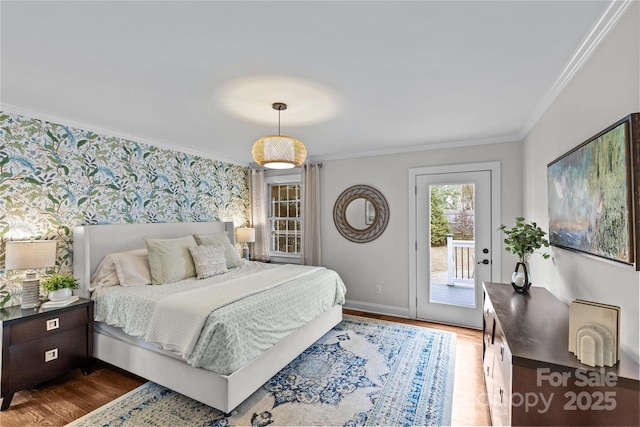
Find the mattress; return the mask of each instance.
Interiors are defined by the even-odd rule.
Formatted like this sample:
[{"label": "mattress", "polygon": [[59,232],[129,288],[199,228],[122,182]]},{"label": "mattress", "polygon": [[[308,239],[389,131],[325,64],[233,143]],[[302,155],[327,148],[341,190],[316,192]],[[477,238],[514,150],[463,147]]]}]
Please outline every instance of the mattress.
[{"label": "mattress", "polygon": [[94,333],[105,335],[152,351],[159,353],[172,358],[180,360],[182,359],[181,355],[175,352],[159,348],[157,345],[149,343],[138,337],[134,337],[128,334],[121,328],[107,324],[103,322],[94,322]]},{"label": "mattress", "polygon": [[[301,278],[289,281],[263,292],[259,292],[219,308],[209,314],[199,334],[193,351],[188,355],[181,355],[155,348],[143,340],[150,327],[150,320],[159,301],[181,292],[185,292],[207,286],[215,287],[219,283],[277,267],[276,265],[245,261],[240,267],[231,269],[229,273],[203,280],[189,279],[164,285],[123,287],[119,286],[100,288],[94,291],[91,298],[95,301],[95,321],[121,330],[110,329],[108,334],[138,345],[142,345],[172,356],[184,359],[191,366],[203,368],[225,375],[229,375],[255,358],[294,331],[337,304],[343,304],[346,291],[344,284],[336,272],[326,269],[314,272]],[[104,333],[104,328],[100,325],[100,333]]]}]

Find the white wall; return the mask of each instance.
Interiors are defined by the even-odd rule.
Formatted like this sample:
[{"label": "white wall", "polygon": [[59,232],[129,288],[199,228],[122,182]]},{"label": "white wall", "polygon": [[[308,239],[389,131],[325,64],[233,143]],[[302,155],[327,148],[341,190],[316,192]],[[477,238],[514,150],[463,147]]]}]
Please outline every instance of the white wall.
[{"label": "white wall", "polygon": [[[538,122],[525,140],[525,195],[524,204],[526,217],[542,224],[548,224],[548,213],[546,179],[546,165],[553,160],[630,113],[640,111],[640,9],[638,1],[634,3],[612,31],[600,44],[586,63]],[[536,276],[536,281],[543,284],[557,297],[567,303],[578,298],[621,306],[621,348],[637,361],[638,357],[639,297],[640,275],[631,267],[553,247],[553,262],[532,258],[531,266]]]},{"label": "white wall", "polygon": [[[323,265],[335,270],[341,275],[348,289],[348,306],[384,313],[407,316],[409,311],[409,273],[408,178],[408,169],[417,167],[500,161],[502,176],[502,216],[504,222],[513,223],[513,218],[522,214],[522,165],[523,151],[521,142],[505,144],[494,144],[462,148],[431,150],[411,153],[342,160],[324,161],[321,175],[322,233],[322,255]],[[377,239],[368,243],[353,243],[342,237],[336,229],[333,220],[333,207],[341,192],[352,185],[365,184],[378,189],[388,201],[390,212],[389,224],[383,234]],[[497,247],[502,256],[503,278],[509,277],[516,259]],[[382,294],[374,295],[374,285],[382,286]]]}]

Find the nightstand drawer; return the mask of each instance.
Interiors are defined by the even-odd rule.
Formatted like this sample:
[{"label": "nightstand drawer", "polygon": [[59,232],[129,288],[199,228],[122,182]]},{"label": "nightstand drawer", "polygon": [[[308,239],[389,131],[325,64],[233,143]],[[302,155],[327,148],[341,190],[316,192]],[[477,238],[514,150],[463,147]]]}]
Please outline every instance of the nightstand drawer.
[{"label": "nightstand drawer", "polygon": [[86,309],[78,309],[64,312],[54,311],[48,316],[41,317],[14,325],[11,328],[10,340],[9,345],[13,345],[41,338],[84,325],[88,324],[88,313]]},{"label": "nightstand drawer", "polygon": [[86,325],[74,329],[66,330],[44,338],[14,345],[9,348],[9,388],[16,389],[25,388],[34,384],[34,378],[38,378],[38,382],[53,378],[80,365],[87,356],[87,332]]}]

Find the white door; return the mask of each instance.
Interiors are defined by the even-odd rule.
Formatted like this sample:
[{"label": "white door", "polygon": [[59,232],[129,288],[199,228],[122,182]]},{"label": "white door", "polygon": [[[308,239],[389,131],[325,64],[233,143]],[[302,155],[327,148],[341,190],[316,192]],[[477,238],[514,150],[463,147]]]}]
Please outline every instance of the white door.
[{"label": "white door", "polygon": [[498,228],[492,224],[492,170],[463,171],[415,174],[415,223],[412,229],[415,233],[415,258],[412,264],[415,268],[416,304],[416,318],[477,328],[482,327],[482,282],[492,280],[492,230]]}]

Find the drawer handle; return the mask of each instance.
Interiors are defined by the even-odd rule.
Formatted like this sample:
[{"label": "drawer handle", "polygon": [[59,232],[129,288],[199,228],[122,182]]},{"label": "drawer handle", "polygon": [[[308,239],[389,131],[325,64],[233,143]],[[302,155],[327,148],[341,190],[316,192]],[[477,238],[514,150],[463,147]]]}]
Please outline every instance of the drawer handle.
[{"label": "drawer handle", "polygon": [[500,353],[501,357],[501,361],[504,361],[504,346],[505,345],[501,344]]},{"label": "drawer handle", "polygon": [[57,359],[58,357],[58,348],[55,348],[45,352],[44,355],[45,362],[49,362]]},{"label": "drawer handle", "polygon": [[46,321],[46,330],[48,331],[56,329],[58,329],[60,325],[59,318],[55,318]]},{"label": "drawer handle", "polygon": [[500,403],[503,403],[503,393],[504,395],[503,390],[501,386],[499,393],[500,395]]},{"label": "drawer handle", "polygon": [[491,344],[494,344],[495,342],[496,323],[496,319],[494,318],[492,330],[491,335]]}]

